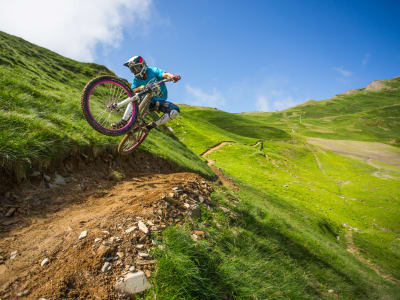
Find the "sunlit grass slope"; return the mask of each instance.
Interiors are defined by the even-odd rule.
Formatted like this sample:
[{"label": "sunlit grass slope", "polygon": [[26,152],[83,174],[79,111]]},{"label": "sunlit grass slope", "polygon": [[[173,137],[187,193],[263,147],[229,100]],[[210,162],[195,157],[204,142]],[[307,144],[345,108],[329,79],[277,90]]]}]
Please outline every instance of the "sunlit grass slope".
[{"label": "sunlit grass slope", "polygon": [[[232,228],[230,224],[223,232],[215,236],[211,242],[213,249],[219,256],[218,273],[228,269],[237,271],[238,276],[224,274],[219,276],[231,281],[226,288],[240,299],[247,299],[246,295],[238,290],[253,290],[253,299],[297,298],[324,298],[337,297],[347,299],[395,299],[400,291],[394,284],[381,278],[371,267],[346,250],[349,244],[345,234],[352,230],[355,246],[359,249],[358,254],[367,259],[385,274],[400,279],[400,191],[399,187],[400,167],[390,166],[387,179],[374,176],[377,169],[361,161],[330,152],[308,144],[302,136],[283,127],[277,128],[252,114],[231,114],[207,108],[184,106],[180,118],[171,125],[182,142],[195,152],[199,154],[222,141],[233,141],[207,156],[241,187],[238,196],[243,202],[248,219]],[[277,279],[285,273],[304,275],[284,278],[288,281],[275,281],[262,271],[266,269],[276,273]],[[252,238],[235,239],[230,231],[248,233]],[[271,253],[265,243],[278,243]],[[245,124],[240,130],[235,128],[237,124]],[[298,286],[307,277],[307,285]],[[254,145],[257,140],[264,140],[262,144]],[[253,271],[257,274],[253,280],[250,275]],[[284,262],[289,256],[291,263]],[[334,290],[333,295],[329,294],[328,290]],[[241,266],[234,264],[241,261]],[[166,263],[165,268],[171,267]],[[267,290],[273,294],[268,295]]]},{"label": "sunlit grass slope", "polygon": [[305,103],[283,111],[272,113],[257,113],[243,114],[253,121],[260,121],[266,124],[292,132],[300,133],[307,136],[337,139],[344,139],[366,141],[379,141],[399,146],[400,144],[400,76],[390,80],[384,80],[380,81],[382,86],[380,90],[361,89],[347,94],[341,94],[331,99],[320,101],[311,100]]},{"label": "sunlit grass slope", "polygon": [[[85,122],[80,109],[80,98],[82,89],[90,79],[103,74],[115,75],[104,66],[88,63],[83,63],[72,60],[13,36],[0,32],[0,166],[12,174],[22,177],[31,166],[37,168],[41,165],[46,165],[57,159],[62,159],[69,155],[92,148],[103,149],[117,146],[120,138],[110,138],[96,132]],[[159,130],[151,135],[148,142],[144,147],[149,151],[160,155],[175,162],[184,168],[196,171],[206,175],[211,175],[210,169],[195,155],[182,144]]]},{"label": "sunlit grass slope", "polygon": [[266,140],[273,139],[278,140],[291,138],[289,134],[282,130],[271,126],[258,120],[252,120],[246,116],[238,114],[232,114],[211,108],[197,107],[182,105],[181,108],[183,117],[179,118],[170,125],[183,143],[187,145],[197,154],[201,154],[211,147],[222,141],[234,141],[249,145],[254,144],[260,140]]}]

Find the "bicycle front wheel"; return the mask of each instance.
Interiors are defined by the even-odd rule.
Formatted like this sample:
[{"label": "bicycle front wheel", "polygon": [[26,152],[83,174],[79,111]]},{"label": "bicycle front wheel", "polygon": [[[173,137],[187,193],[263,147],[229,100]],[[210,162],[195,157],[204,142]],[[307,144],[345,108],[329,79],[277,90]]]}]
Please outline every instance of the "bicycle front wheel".
[{"label": "bicycle front wheel", "polygon": [[[112,104],[121,102],[121,101],[133,96],[133,94],[130,88],[125,82],[118,78],[113,76],[100,76],[90,81],[83,90],[81,100],[81,105],[82,111],[89,125],[97,131],[105,135],[112,136],[118,136],[127,132],[133,125],[136,119],[138,109],[136,101],[132,103],[129,108],[125,107],[119,109],[114,107]],[[124,114],[128,114],[127,121],[125,125],[121,127],[114,125],[120,122]]]}]

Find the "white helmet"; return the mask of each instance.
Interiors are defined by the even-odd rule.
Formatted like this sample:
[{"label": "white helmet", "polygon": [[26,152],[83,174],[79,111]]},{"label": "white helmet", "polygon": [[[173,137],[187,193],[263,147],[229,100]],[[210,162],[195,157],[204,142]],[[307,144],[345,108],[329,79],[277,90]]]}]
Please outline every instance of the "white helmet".
[{"label": "white helmet", "polygon": [[144,79],[144,76],[147,70],[147,65],[144,59],[140,56],[136,56],[132,57],[123,65],[129,67],[130,71],[132,72],[134,76],[140,78],[140,79]]}]

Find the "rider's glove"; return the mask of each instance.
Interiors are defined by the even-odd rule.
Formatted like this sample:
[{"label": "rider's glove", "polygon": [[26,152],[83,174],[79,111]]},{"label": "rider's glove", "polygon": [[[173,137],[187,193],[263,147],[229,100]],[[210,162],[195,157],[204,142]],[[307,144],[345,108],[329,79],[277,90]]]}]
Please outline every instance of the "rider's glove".
[{"label": "rider's glove", "polygon": [[181,76],[179,75],[174,75],[172,79],[175,83],[176,82],[180,80],[181,78]]}]

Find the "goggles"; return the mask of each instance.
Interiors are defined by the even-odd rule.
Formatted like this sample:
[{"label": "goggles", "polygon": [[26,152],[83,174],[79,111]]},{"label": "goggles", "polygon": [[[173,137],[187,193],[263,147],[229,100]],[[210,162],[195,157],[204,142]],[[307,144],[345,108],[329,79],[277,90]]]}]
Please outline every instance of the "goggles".
[{"label": "goggles", "polygon": [[131,72],[135,75],[139,75],[143,70],[144,68],[144,64],[142,63],[137,63],[139,64],[130,65],[129,68]]}]

